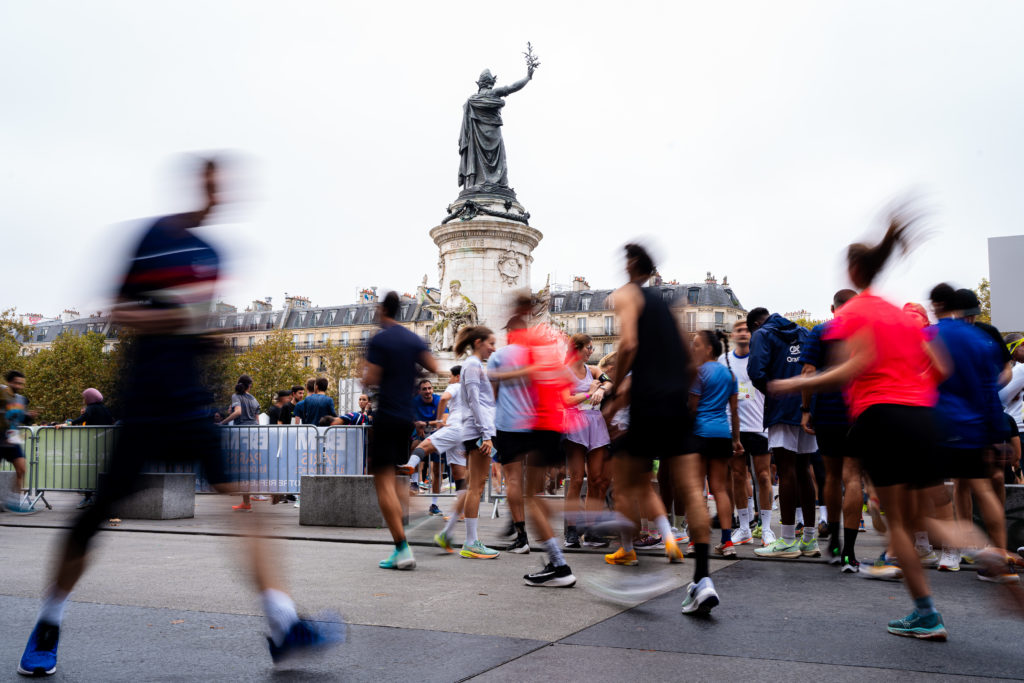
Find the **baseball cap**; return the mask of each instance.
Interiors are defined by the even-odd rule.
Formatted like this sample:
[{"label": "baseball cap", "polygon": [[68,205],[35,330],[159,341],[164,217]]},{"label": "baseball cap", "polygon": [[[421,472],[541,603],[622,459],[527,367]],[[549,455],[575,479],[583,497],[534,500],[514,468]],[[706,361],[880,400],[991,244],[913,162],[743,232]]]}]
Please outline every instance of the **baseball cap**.
[{"label": "baseball cap", "polygon": [[965,317],[978,315],[981,313],[979,300],[975,292],[969,289],[963,288],[957,290],[954,301],[956,309]]}]

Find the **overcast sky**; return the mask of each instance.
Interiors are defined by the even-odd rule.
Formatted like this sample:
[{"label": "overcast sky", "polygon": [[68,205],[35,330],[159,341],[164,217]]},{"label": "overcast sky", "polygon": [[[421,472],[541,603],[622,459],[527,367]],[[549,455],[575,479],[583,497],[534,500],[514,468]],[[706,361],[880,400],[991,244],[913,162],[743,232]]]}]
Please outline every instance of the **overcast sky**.
[{"label": "overcast sky", "polygon": [[231,256],[223,300],[244,306],[251,298],[303,293],[317,305],[351,304],[362,286],[413,292],[424,274],[436,285],[437,250],[428,235],[456,196],[460,110],[482,68],[491,68],[503,85],[526,74],[522,54],[528,39],[543,62],[532,83],[508,98],[503,117],[510,181],[544,238],[534,253],[533,287],[583,274],[596,289],[622,282],[621,243],[642,234],[656,237],[662,275],[685,282],[727,275],[743,305],[825,313],[833,290],[846,284],[840,256],[847,243],[877,232],[876,215],[887,201],[912,189],[924,197],[936,231],[932,239],[886,277],[881,288],[898,300],[919,300],[939,280],[972,287],[988,272],[986,237],[1023,233],[1024,97],[1024,4],[1016,2],[493,3],[193,2],[32,2],[0,4],[0,223],[3,227],[4,278],[0,306],[50,315],[72,305],[85,312],[99,308],[136,229],[130,220],[191,207],[176,175],[176,154],[189,150],[239,149],[248,161],[243,200],[205,233]]}]

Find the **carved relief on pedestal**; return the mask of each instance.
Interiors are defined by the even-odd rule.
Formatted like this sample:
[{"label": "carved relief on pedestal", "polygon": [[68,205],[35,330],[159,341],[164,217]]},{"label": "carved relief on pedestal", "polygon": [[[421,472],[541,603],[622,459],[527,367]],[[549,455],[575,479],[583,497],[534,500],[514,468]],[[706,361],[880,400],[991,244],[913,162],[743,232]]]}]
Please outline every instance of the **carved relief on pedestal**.
[{"label": "carved relief on pedestal", "polygon": [[519,255],[510,248],[498,258],[497,265],[498,272],[505,284],[509,286],[514,286],[518,284],[519,278],[523,268]]}]

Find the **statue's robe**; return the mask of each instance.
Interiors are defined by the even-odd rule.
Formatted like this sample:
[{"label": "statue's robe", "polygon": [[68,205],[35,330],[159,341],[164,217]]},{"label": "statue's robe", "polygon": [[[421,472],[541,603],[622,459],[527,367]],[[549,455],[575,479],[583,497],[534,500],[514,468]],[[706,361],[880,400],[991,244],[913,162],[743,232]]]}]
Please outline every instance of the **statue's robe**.
[{"label": "statue's robe", "polygon": [[502,123],[501,110],[505,103],[503,98],[484,94],[475,94],[468,99],[464,106],[464,114],[459,143],[460,162],[459,173],[459,185],[465,187],[490,183],[508,187],[506,155],[501,130]]}]

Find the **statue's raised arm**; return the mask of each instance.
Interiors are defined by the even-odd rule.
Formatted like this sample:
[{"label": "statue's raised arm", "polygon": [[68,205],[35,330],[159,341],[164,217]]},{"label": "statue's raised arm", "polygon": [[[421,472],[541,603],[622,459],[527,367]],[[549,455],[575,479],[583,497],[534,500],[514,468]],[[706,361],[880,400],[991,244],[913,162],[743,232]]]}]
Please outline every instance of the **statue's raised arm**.
[{"label": "statue's raised arm", "polygon": [[476,188],[484,192],[486,184],[508,187],[507,164],[501,129],[502,123],[501,110],[505,103],[502,98],[523,88],[532,78],[534,72],[540,64],[528,42],[526,77],[507,86],[495,87],[497,78],[486,68],[477,81],[478,91],[468,99],[464,106],[464,114],[459,143],[460,162],[459,175],[459,185],[465,190]]}]

